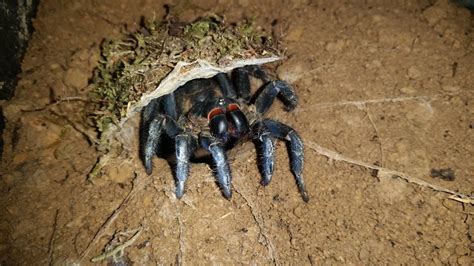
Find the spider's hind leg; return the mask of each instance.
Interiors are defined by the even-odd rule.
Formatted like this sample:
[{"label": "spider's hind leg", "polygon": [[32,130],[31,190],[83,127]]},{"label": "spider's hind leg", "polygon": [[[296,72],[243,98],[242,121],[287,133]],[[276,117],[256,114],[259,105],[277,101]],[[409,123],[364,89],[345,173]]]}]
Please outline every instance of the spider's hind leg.
[{"label": "spider's hind leg", "polygon": [[267,185],[270,181],[273,173],[274,157],[274,138],[282,139],[287,142],[290,160],[290,167],[291,171],[295,177],[300,194],[305,202],[309,202],[309,197],[306,190],[304,180],[302,175],[304,160],[304,147],[301,139],[294,129],[282,123],[270,119],[266,119],[254,125],[253,129],[256,134],[256,138],[260,141],[262,150],[261,169],[263,177],[262,182],[263,185]]}]

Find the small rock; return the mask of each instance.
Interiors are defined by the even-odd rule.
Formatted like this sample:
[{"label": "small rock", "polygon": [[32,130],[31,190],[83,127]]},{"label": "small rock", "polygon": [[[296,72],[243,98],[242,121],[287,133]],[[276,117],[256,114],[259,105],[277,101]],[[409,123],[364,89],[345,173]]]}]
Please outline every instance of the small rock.
[{"label": "small rock", "polygon": [[459,257],[457,261],[459,264],[460,265],[474,265],[474,258],[469,256],[463,256]]},{"label": "small rock", "polygon": [[50,65],[50,69],[53,70],[59,69],[60,67],[60,65],[56,63],[54,63]]},{"label": "small rock", "polygon": [[295,60],[291,60],[287,62],[278,67],[277,72],[277,77],[281,80],[283,80],[291,84],[300,79],[304,74],[307,70],[301,63],[297,63],[297,61]]},{"label": "small rock", "polygon": [[401,93],[413,95],[414,94],[417,92],[416,89],[410,86],[406,86],[408,87],[404,87],[400,88],[400,91]]},{"label": "small rock", "polygon": [[1,179],[4,185],[9,186],[13,185],[15,179],[13,175],[9,174],[6,174],[1,176]]},{"label": "small rock", "polygon": [[418,79],[421,75],[421,73],[418,68],[417,68],[413,66],[409,68],[407,72],[409,78],[412,79]]},{"label": "small rock", "polygon": [[443,248],[438,251],[438,255],[439,257],[442,262],[447,262],[449,258],[451,255],[451,251],[450,251],[445,248]]},{"label": "small rock", "polygon": [[297,41],[301,40],[301,37],[305,31],[303,26],[297,26],[299,27],[295,27],[289,31],[288,35],[286,35],[285,39],[290,42],[293,41]]},{"label": "small rock", "polygon": [[217,1],[215,0],[193,0],[190,2],[195,5],[202,9],[206,10],[210,10],[211,9],[217,5]]},{"label": "small rock", "polygon": [[89,77],[87,73],[86,73],[80,69],[76,68],[72,68],[67,70],[64,76],[63,80],[65,85],[72,88],[81,89],[87,86]]},{"label": "small rock", "polygon": [[66,86],[65,85],[62,81],[58,80],[51,85],[52,98],[56,100],[59,100],[69,96],[72,96],[77,95],[77,91],[74,87],[70,87]]},{"label": "small rock", "polygon": [[443,91],[448,92],[458,92],[461,88],[458,86],[447,85],[443,85],[442,88]]},{"label": "small rock", "polygon": [[301,218],[304,214],[305,208],[301,207],[302,206],[297,206],[293,211],[293,213],[296,217]]},{"label": "small rock", "polygon": [[376,23],[381,21],[385,18],[382,16],[377,14],[372,16],[372,21]]},{"label": "small rock", "polygon": [[51,122],[45,121],[44,118],[38,117],[23,117],[20,121],[20,126],[18,131],[19,141],[18,139],[17,149],[20,150],[33,149],[31,150],[40,149],[44,149],[58,141],[61,137],[63,128],[60,126]]},{"label": "small rock", "polygon": [[14,165],[18,165],[28,160],[29,156],[28,153],[18,153],[13,156],[12,164]]},{"label": "small rock", "polygon": [[87,59],[88,61],[90,55],[90,51],[87,49],[82,49],[75,51],[69,59],[68,62],[68,67],[80,67],[84,66],[84,62],[87,63]]},{"label": "small rock", "polygon": [[444,19],[447,15],[445,10],[439,7],[435,6],[432,6],[428,8],[421,14],[427,20],[429,25],[432,26],[442,19]]},{"label": "small rock", "polygon": [[382,67],[382,62],[379,60],[374,60],[370,62],[365,65],[366,68],[369,69],[377,69]]},{"label": "small rock", "polygon": [[238,3],[240,6],[245,8],[246,6],[247,8],[250,2],[249,0],[238,0]]},{"label": "small rock", "polygon": [[129,163],[125,163],[119,167],[111,167],[107,175],[108,179],[118,183],[126,183],[130,181],[132,176],[133,170],[130,164]]},{"label": "small rock", "polygon": [[344,40],[338,40],[335,42],[331,42],[327,43],[325,47],[326,51],[331,52],[336,52],[340,51],[344,48],[345,42],[344,44]]}]

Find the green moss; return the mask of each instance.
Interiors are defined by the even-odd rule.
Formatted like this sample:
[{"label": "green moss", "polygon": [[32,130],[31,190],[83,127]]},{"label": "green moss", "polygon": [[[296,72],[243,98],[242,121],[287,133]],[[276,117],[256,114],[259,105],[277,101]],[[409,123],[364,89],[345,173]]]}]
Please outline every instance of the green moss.
[{"label": "green moss", "polygon": [[220,64],[226,60],[278,55],[276,44],[271,37],[267,37],[251,23],[247,21],[229,25],[222,22],[222,18],[214,16],[200,19],[190,24],[151,21],[146,22],[143,28],[121,40],[105,40],[102,46],[102,58],[94,74],[93,82],[94,88],[91,94],[91,99],[94,104],[93,111],[91,115],[99,132],[105,132],[111,123],[116,124],[125,116],[130,105],[138,101],[142,95],[155,89],[174,67],[178,61],[192,62],[198,59],[203,59],[211,63]]}]

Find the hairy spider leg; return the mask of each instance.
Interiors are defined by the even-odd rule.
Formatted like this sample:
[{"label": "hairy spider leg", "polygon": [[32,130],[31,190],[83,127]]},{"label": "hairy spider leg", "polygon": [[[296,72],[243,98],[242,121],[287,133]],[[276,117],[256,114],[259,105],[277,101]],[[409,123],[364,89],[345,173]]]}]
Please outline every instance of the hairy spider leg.
[{"label": "hairy spider leg", "polygon": [[219,84],[220,89],[224,97],[229,98],[235,99],[237,96],[236,92],[227,74],[225,73],[220,73],[216,75],[215,74],[215,78]]},{"label": "hairy spider leg", "polygon": [[265,186],[269,184],[271,181],[274,169],[274,161],[275,143],[275,139],[270,132],[263,132],[257,136],[257,140],[259,143],[259,145],[256,145],[258,150],[257,153],[262,155],[258,157],[259,161],[258,161],[260,170],[262,177],[261,184]]},{"label": "hairy spider leg", "polygon": [[256,132],[257,140],[261,141],[262,157],[261,166],[263,178],[262,184],[266,185],[270,182],[273,171],[274,157],[274,146],[272,142],[272,138],[277,138],[283,140],[287,143],[289,152],[290,162],[290,167],[291,171],[295,177],[300,194],[305,202],[309,202],[309,197],[306,190],[302,173],[304,161],[304,147],[301,139],[294,129],[280,122],[268,119],[266,119],[260,122],[257,122],[253,128]]},{"label": "hairy spider leg", "polygon": [[162,101],[163,113],[175,120],[175,122],[180,114],[180,109],[179,111],[176,103],[175,96],[174,92],[169,94],[168,94],[161,97]]},{"label": "hairy spider leg", "polygon": [[149,176],[152,172],[152,159],[156,152],[161,135],[164,126],[165,120],[164,116],[160,115],[159,112],[160,99],[155,99],[150,102],[144,109],[142,113],[140,132],[141,137],[140,138],[140,154],[145,167],[146,172]]},{"label": "hairy spider leg", "polygon": [[287,111],[292,111],[296,107],[298,100],[293,88],[288,84],[283,81],[278,80],[267,83],[256,99],[256,110],[259,114],[263,114],[267,112],[273,103],[275,99],[278,95],[285,105]]},{"label": "hairy spider leg", "polygon": [[251,91],[249,75],[247,71],[243,67],[241,68],[237,68],[232,71],[231,75],[233,83],[236,89],[237,93],[240,98],[244,99],[247,104],[250,101],[251,97]]},{"label": "hairy spider leg", "polygon": [[209,151],[212,157],[215,167],[216,174],[218,181],[220,187],[224,196],[229,200],[232,196],[232,192],[230,167],[229,167],[225,150],[221,143],[216,139],[206,136],[200,136],[200,143],[202,147]]},{"label": "hairy spider leg", "polygon": [[188,177],[190,162],[189,163],[190,158],[194,151],[195,147],[194,138],[189,134],[178,134],[175,139],[176,161],[176,190],[175,192],[178,199],[182,198],[185,188],[185,183]]},{"label": "hairy spider leg", "polygon": [[261,80],[264,84],[269,83],[270,79],[260,66],[254,65],[251,66],[248,66],[234,69],[231,74],[232,80],[235,88],[239,97],[243,99],[248,103],[251,99],[251,87],[249,75]]},{"label": "hairy spider leg", "polygon": [[256,78],[261,80],[263,83],[267,83],[271,81],[270,77],[269,77],[263,69],[258,65],[247,65],[249,66],[245,66],[244,68],[248,74]]},{"label": "hairy spider leg", "polygon": [[146,172],[149,176],[151,174],[153,169],[152,160],[153,156],[157,154],[159,144],[161,136],[165,132],[169,137],[173,138],[182,131],[175,121],[178,115],[174,95],[173,93],[153,100],[143,109],[140,130],[140,137],[141,141],[140,146],[140,155],[144,164]]}]

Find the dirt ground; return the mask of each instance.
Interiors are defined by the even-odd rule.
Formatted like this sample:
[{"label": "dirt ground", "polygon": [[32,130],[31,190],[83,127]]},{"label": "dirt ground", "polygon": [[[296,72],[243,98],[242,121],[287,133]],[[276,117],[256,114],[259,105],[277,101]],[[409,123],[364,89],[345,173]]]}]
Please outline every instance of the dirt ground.
[{"label": "dirt ground", "polygon": [[[192,165],[186,193],[182,200],[175,199],[172,171],[166,162],[156,158],[153,177],[147,176],[135,153],[119,164],[108,164],[104,175],[91,183],[86,180],[99,155],[88,138],[94,132],[81,123],[88,82],[99,59],[101,41],[105,38],[120,38],[122,33],[138,28],[141,17],[163,17],[167,1],[86,1],[42,0],[34,26],[35,30],[22,66],[23,71],[14,98],[1,104],[7,121],[0,190],[0,265],[93,264],[92,257],[98,263],[157,264],[430,264],[474,265],[474,241],[473,204],[447,199],[452,196],[472,195],[474,188],[474,38],[472,13],[445,0],[353,1],[256,1],[192,0],[180,14],[181,20],[190,20],[209,13],[223,14],[229,22],[254,17],[258,25],[281,36],[289,58],[276,68],[277,76],[294,84],[301,102],[294,112],[287,113],[276,103],[268,116],[293,126],[301,135],[306,145],[306,163],[304,173],[310,198],[309,204],[302,201],[290,172],[285,143],[278,143],[274,179],[268,187],[261,187],[253,143],[248,143],[230,152],[234,191],[232,200],[223,199],[207,164]],[[432,177],[431,170],[452,168],[455,177]],[[116,254],[101,261],[98,255]]]}]

